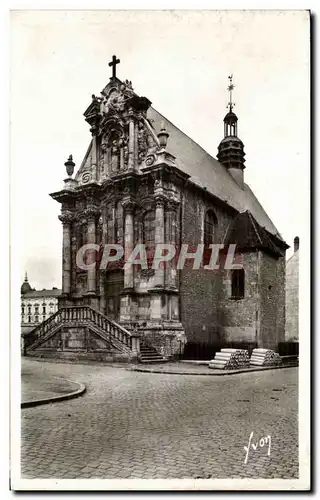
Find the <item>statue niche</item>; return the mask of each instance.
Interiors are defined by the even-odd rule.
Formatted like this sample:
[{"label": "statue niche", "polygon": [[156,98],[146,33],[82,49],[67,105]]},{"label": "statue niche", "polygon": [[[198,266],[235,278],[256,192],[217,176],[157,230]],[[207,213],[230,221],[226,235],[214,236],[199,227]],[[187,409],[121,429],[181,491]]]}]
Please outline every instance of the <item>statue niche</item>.
[{"label": "statue niche", "polygon": [[100,147],[100,169],[102,177],[115,174],[121,170],[125,170],[127,168],[128,160],[128,144],[127,135],[122,126],[112,121],[105,124],[105,133],[103,130],[102,132]]},{"label": "statue niche", "polygon": [[112,131],[108,139],[108,145],[110,153],[110,167],[111,173],[117,172],[121,168],[120,163],[120,150],[122,145],[122,141],[120,137],[120,134],[116,131]]}]

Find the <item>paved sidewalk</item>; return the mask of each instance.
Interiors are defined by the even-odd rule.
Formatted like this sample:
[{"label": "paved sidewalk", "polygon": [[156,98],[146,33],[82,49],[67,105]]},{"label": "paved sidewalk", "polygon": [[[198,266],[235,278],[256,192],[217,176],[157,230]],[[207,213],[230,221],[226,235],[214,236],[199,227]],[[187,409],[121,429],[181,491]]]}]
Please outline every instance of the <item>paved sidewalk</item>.
[{"label": "paved sidewalk", "polygon": [[204,362],[191,362],[184,361],[180,362],[153,363],[147,364],[131,365],[128,369],[132,371],[168,374],[191,375],[224,376],[252,372],[256,372],[289,368],[289,365],[272,366],[263,366],[265,367],[254,366],[246,368],[242,368],[231,370],[226,370],[212,369]]},{"label": "paved sidewalk", "polygon": [[[21,470],[24,478],[202,478],[298,478],[298,368],[239,374],[235,377],[220,377],[142,373],[101,365],[45,363],[27,359],[23,362],[41,379],[43,369],[52,377],[64,375],[67,379],[86,384],[87,390],[83,397],[55,404],[23,409],[21,413]],[[253,443],[266,436],[272,436],[271,452],[269,457],[266,447],[251,450],[246,465],[244,446],[248,445],[249,437],[253,431]]]},{"label": "paved sidewalk", "polygon": [[60,376],[50,374],[41,365],[37,367],[37,370],[33,370],[27,365],[23,363],[21,373],[21,403],[23,407],[39,404],[42,404],[46,402],[52,402],[71,397],[81,389],[84,389],[84,386]]}]

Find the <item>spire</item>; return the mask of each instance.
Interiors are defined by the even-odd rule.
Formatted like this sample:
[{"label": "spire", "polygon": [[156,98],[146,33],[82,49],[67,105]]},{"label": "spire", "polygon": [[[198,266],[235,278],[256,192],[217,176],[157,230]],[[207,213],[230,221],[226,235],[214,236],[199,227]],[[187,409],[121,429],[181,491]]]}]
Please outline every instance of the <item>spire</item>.
[{"label": "spire", "polygon": [[233,110],[235,106],[235,104],[232,99],[232,94],[235,87],[233,80],[233,76],[232,74],[228,76],[229,84],[227,88],[229,94],[229,101],[227,105],[228,112],[224,118],[224,137],[218,147],[218,153],[217,157],[220,162],[225,165],[229,172],[243,190],[244,181],[243,178],[243,174],[245,159],[244,146],[242,142],[238,137],[238,131],[237,126],[238,118]]},{"label": "spire", "polygon": [[28,281],[28,277],[27,272],[25,272],[25,276],[24,281],[21,287],[21,294],[24,294],[29,292],[33,290],[32,289]]},{"label": "spire", "polygon": [[227,89],[229,92],[229,104],[228,102],[227,109],[229,106],[229,111],[232,112],[233,108],[234,106],[235,108],[235,103],[232,102],[232,91],[234,90],[235,86],[233,83],[233,74],[230,74],[232,75],[228,76],[229,81],[229,85],[228,85]]},{"label": "spire", "polygon": [[228,112],[224,119],[224,137],[237,137],[237,123],[238,119],[236,115],[233,111],[235,104],[232,100],[232,93],[235,87],[233,80],[233,75],[228,76],[229,84],[227,90],[229,93],[229,101],[227,105]]}]

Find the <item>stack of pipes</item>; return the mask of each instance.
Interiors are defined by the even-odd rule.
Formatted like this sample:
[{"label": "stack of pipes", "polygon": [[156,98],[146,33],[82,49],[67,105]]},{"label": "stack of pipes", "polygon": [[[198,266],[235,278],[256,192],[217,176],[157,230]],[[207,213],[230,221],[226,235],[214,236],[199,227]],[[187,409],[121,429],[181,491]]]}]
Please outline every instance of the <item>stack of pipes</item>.
[{"label": "stack of pipes", "polygon": [[275,366],[280,365],[282,361],[280,355],[274,351],[269,349],[258,348],[254,348],[256,349],[253,349],[252,354],[250,360],[250,365],[257,366]]},{"label": "stack of pipes", "polygon": [[245,367],[249,367],[250,363],[249,354],[247,350],[231,348],[222,348],[221,351],[216,353],[214,359],[209,362],[209,368],[216,369],[236,369]]}]

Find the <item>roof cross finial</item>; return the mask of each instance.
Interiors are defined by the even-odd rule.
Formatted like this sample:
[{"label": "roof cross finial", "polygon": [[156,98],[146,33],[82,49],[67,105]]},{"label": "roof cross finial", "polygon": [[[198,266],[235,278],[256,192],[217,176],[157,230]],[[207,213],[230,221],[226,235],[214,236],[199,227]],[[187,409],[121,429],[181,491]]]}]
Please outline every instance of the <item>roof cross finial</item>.
[{"label": "roof cross finial", "polygon": [[27,271],[25,273],[25,277],[24,281],[27,282],[28,282],[28,278]]},{"label": "roof cross finial", "polygon": [[120,63],[120,59],[117,59],[115,55],[112,56],[112,60],[108,65],[112,67],[112,78],[115,78],[116,76],[116,65]]},{"label": "roof cross finial", "polygon": [[236,104],[232,102],[232,92],[235,87],[235,86],[233,83],[233,74],[230,74],[232,75],[228,76],[229,81],[229,85],[228,85],[227,89],[229,92],[229,102],[227,106],[226,105],[227,109],[229,106],[229,110],[231,113],[235,105]]}]

